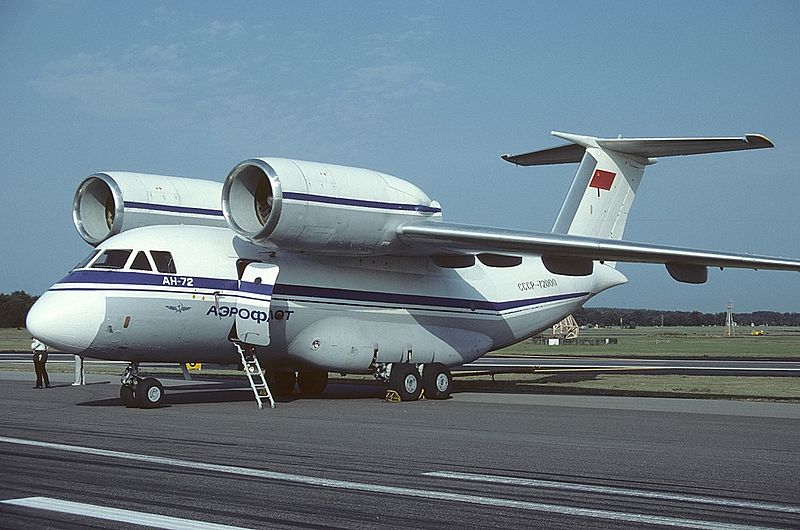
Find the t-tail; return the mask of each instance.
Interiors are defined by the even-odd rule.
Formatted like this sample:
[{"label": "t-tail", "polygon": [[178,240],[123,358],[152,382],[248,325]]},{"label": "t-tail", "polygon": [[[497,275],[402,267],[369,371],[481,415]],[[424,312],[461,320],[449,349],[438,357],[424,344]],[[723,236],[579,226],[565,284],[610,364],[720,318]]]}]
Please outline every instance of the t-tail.
[{"label": "t-tail", "polygon": [[557,147],[513,156],[503,155],[503,159],[518,165],[543,165],[581,162],[552,230],[553,233],[617,240],[622,239],[628,215],[646,166],[656,163],[656,157],[698,154],[774,147],[769,139],[759,134],[748,134],[743,137],[663,138],[625,138],[607,139],[552,131],[553,135],[572,143]]}]

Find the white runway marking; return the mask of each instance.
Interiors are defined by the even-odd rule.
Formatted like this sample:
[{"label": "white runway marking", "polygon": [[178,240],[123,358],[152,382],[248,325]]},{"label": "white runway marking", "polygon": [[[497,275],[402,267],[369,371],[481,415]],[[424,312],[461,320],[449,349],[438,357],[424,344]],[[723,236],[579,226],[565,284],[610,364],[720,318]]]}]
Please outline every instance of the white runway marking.
[{"label": "white runway marking", "polygon": [[741,500],[717,497],[703,496],[629,488],[613,487],[574,483],[493,475],[440,471],[422,473],[426,476],[458,480],[552,489],[604,494],[617,495],[673,501],[678,501],[741,508],[790,513],[800,513],[800,506],[796,506],[777,503]]},{"label": "white runway marking", "polygon": [[462,503],[502,508],[525,510],[571,516],[644,524],[716,530],[753,530],[759,527],[718,522],[618,511],[594,509],[563,505],[534,502],[458,493],[355,482],[256,469],[184,460],[78,446],[6,437],[0,436],[0,443],[7,443],[103,457],[145,462],[151,464],[238,475],[312,486],[379,494]]},{"label": "white runway marking", "polygon": [[2,503],[31,508],[93,518],[134,524],[140,526],[177,530],[248,530],[243,528],[206,522],[160,515],[149,513],[75,502],[45,497],[31,497],[27,498],[15,499],[1,501]]}]

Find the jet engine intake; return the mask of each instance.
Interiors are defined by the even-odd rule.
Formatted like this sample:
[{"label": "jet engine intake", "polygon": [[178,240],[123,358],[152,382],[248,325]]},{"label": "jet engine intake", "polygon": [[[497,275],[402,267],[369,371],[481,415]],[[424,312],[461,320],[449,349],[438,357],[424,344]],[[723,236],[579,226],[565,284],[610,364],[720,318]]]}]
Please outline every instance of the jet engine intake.
[{"label": "jet engine intake", "polygon": [[221,183],[206,180],[126,172],[101,172],[86,177],[77,188],[73,204],[73,220],[76,228],[83,239],[94,246],[114,235],[133,228],[163,224],[192,224],[210,226],[227,226],[220,208]]},{"label": "jet engine intake", "polygon": [[228,175],[222,187],[222,211],[231,229],[241,236],[261,246],[316,253],[333,253],[345,255],[376,255],[388,253],[403,245],[397,238],[397,229],[401,224],[427,219],[441,220],[441,207],[413,184],[393,176],[366,169],[279,158],[260,158],[242,161]]}]

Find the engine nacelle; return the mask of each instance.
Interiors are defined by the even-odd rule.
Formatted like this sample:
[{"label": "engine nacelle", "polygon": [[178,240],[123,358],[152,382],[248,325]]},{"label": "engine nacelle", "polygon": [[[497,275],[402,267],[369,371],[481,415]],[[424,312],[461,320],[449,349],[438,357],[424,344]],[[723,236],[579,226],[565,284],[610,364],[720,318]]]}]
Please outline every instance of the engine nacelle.
[{"label": "engine nacelle", "polygon": [[206,180],[147,174],[120,172],[102,172],[87,176],[76,190],[73,206],[73,221],[81,237],[93,246],[116,234],[136,227],[166,224],[189,224],[227,227],[226,222],[220,209],[221,183]]},{"label": "engine nacelle", "polygon": [[399,225],[418,220],[441,219],[441,207],[413,184],[393,176],[366,169],[279,158],[262,158],[242,161],[227,176],[222,188],[222,209],[231,229],[244,238],[263,246],[317,253],[331,253],[355,255],[375,255],[387,253],[402,245],[395,234]]}]

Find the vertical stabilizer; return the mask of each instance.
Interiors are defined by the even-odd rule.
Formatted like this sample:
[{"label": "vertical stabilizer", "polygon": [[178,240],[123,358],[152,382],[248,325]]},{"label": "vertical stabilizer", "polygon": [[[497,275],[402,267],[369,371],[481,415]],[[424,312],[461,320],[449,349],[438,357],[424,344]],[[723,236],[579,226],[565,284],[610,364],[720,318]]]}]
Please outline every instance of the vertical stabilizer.
[{"label": "vertical stabilizer", "polygon": [[588,147],[585,151],[580,165],[551,232],[557,233],[617,240],[622,238],[628,214],[643,174],[645,165],[621,154],[606,151],[598,147]]}]

